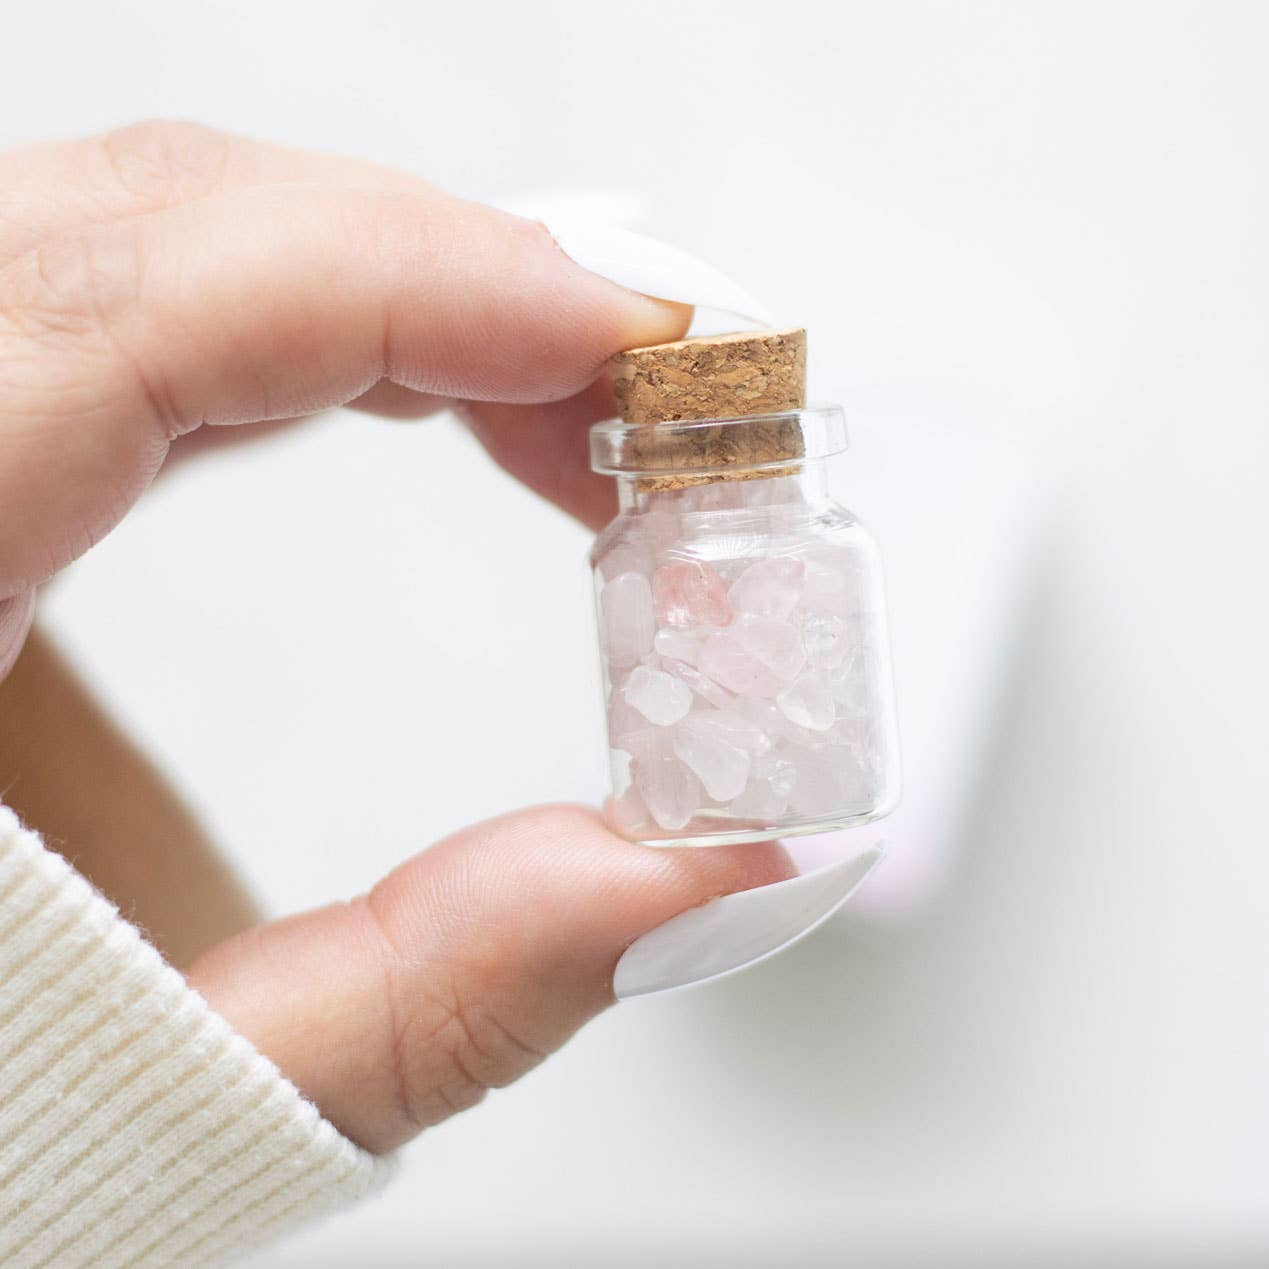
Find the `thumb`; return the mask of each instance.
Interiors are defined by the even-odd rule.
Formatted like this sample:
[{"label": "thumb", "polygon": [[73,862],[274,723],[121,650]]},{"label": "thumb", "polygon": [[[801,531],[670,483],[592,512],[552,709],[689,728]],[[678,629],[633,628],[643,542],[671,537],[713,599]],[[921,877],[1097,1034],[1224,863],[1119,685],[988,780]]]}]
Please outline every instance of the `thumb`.
[{"label": "thumb", "polygon": [[669,850],[634,845],[609,833],[591,809],[554,806],[518,812],[460,831],[396,869],[363,898],[253,928],[213,949],[191,967],[190,981],[219,1013],[269,1057],[345,1134],[375,1152],[391,1149],[433,1124],[478,1102],[488,1088],[510,1084],[569,1038],[584,1023],[613,1002],[612,977],[616,962],[633,939],[681,912],[722,895],[790,877],[795,870],[779,844]]}]

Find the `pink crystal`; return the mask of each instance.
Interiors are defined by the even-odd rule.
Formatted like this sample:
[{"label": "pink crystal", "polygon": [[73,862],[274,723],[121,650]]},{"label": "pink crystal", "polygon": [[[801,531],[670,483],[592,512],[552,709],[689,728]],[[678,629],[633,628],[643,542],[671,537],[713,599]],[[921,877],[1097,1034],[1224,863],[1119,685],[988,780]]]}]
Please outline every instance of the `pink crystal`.
[{"label": "pink crystal", "polygon": [[651,580],[655,620],[659,626],[682,628],[701,626],[723,627],[730,622],[732,614],[722,580],[711,566],[697,561],[674,560],[657,568]]},{"label": "pink crystal", "polygon": [[647,547],[622,543],[606,551],[598,563],[600,574],[605,580],[610,582],[620,575],[627,572],[645,573],[649,564]]},{"label": "pink crystal", "polygon": [[636,572],[626,572],[617,576],[600,591],[601,631],[608,660],[615,666],[635,664],[653,646],[654,630],[651,589],[646,578]]},{"label": "pink crystal", "polygon": [[732,691],[745,696],[773,697],[783,686],[781,679],[759,659],[743,648],[731,634],[721,630],[710,636],[703,645],[698,665],[705,675]]},{"label": "pink crystal", "polygon": [[692,707],[692,691],[681,679],[663,671],[640,665],[633,670],[622,689],[623,698],[649,721],[658,726],[668,726],[682,719]]},{"label": "pink crystal", "polygon": [[735,698],[726,690],[698,669],[684,662],[666,658],[663,664],[666,670],[684,681],[698,697],[707,703],[718,708],[728,707]]},{"label": "pink crystal", "polygon": [[797,772],[796,764],[786,752],[781,750],[773,750],[767,754],[757,757],[753,761],[751,771],[752,776],[769,782],[778,795],[787,802],[796,782]]},{"label": "pink crystal", "polygon": [[736,700],[736,708],[745,717],[772,738],[781,735],[787,721],[771,700],[755,697],[743,697]]},{"label": "pink crystal", "polygon": [[729,810],[735,817],[773,824],[785,814],[797,774],[796,764],[779,751],[774,750],[751,759],[750,777],[745,789],[730,803]]},{"label": "pink crystal", "polygon": [[831,743],[829,731],[816,731],[801,726],[789,720],[782,715],[782,725],[779,735],[797,750],[818,750]]},{"label": "pink crystal", "polygon": [[748,778],[750,759],[747,752],[724,739],[720,728],[714,726],[705,714],[692,714],[682,720],[675,732],[674,752],[700,779],[710,797],[717,801],[726,801],[738,795],[744,788]]},{"label": "pink crystal", "polygon": [[789,721],[799,727],[818,732],[827,731],[834,723],[836,716],[832,686],[825,674],[809,673],[799,678],[778,694],[776,701],[778,707]]},{"label": "pink crystal", "polygon": [[[738,646],[761,663],[781,679],[789,681],[797,676],[805,664],[806,654],[802,639],[797,629],[782,620],[753,616],[743,616],[736,621],[728,632]],[[767,695],[771,693],[752,693],[758,695]]]},{"label": "pink crystal", "polygon": [[783,620],[793,611],[801,594],[805,567],[801,560],[793,558],[768,558],[757,560],[743,571],[726,594],[734,612]]},{"label": "pink crystal", "polygon": [[808,612],[803,622],[803,638],[810,664],[830,670],[841,664],[850,651],[850,640],[848,628],[843,619],[830,613]]},{"label": "pink crystal", "polygon": [[829,733],[813,731],[793,723],[773,701],[754,698],[737,698],[737,708],[760,728],[775,742],[782,740],[801,748],[819,748],[829,743]]},{"label": "pink crystal", "polygon": [[[718,739],[753,756],[768,754],[772,747],[772,740],[763,729],[733,708],[718,708],[697,711],[692,714],[690,720],[691,729],[702,734],[713,735]],[[690,724],[686,719],[685,726]]]},{"label": "pink crystal", "polygon": [[646,724],[642,730],[626,732],[612,751],[628,753],[635,761],[645,761],[665,755],[670,751],[670,735],[667,729]]},{"label": "pink crystal", "polygon": [[621,749],[625,748],[621,741],[624,736],[640,732],[648,728],[647,718],[626,701],[621,691],[614,692],[608,707],[607,715],[609,743],[611,747]]},{"label": "pink crystal", "polygon": [[788,795],[781,796],[767,780],[751,779],[743,791],[730,803],[729,810],[737,818],[762,821],[768,824],[784,815],[788,805]]},{"label": "pink crystal", "polygon": [[693,666],[698,662],[702,645],[709,632],[705,630],[687,629],[661,629],[656,632],[654,640],[654,649],[661,657],[677,660]]},{"label": "pink crystal", "polygon": [[697,776],[676,758],[667,756],[634,762],[632,771],[635,788],[645,804],[654,821],[664,830],[672,832],[682,829],[692,818],[704,800],[704,791]]}]

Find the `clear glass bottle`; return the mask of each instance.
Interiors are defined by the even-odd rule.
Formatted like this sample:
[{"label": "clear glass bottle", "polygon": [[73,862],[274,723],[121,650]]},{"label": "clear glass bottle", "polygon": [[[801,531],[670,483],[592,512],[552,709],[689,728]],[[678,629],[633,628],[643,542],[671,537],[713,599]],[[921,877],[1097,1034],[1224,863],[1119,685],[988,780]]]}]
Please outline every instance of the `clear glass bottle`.
[{"label": "clear glass bottle", "polygon": [[[592,467],[618,479],[620,511],[592,549],[612,780],[606,816],[614,829],[632,840],[658,844],[711,845],[841,829],[879,818],[894,808],[899,790],[897,739],[881,572],[875,542],[856,518],[829,496],[825,459],[847,448],[842,411],[831,406],[732,419],[598,424],[591,431]],[[667,469],[664,454],[691,455],[682,470]],[[783,457],[771,458],[770,436],[779,435]]]}]

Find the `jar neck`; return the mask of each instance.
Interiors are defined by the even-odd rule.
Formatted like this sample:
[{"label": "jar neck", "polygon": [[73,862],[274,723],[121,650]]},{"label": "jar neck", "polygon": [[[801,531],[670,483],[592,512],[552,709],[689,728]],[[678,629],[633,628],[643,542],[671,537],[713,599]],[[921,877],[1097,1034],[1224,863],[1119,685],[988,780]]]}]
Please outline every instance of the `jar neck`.
[{"label": "jar neck", "polygon": [[747,509],[765,506],[774,507],[817,503],[828,499],[826,464],[821,460],[803,460],[796,465],[781,468],[779,474],[738,473],[728,476],[722,471],[689,478],[694,482],[672,487],[673,479],[653,475],[620,474],[617,480],[620,511],[624,513],[640,513],[654,511],[692,512]]}]

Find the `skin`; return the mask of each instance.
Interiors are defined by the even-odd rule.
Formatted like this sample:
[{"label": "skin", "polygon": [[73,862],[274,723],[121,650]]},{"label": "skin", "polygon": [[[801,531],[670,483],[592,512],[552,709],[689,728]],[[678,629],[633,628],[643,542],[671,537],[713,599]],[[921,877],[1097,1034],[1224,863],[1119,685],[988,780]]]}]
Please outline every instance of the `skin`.
[{"label": "skin", "polygon": [[404,419],[456,405],[494,460],[534,490],[596,529],[614,512],[612,488],[587,468],[585,428],[612,412],[602,366],[617,350],[680,338],[691,311],[628,292],[574,265],[541,226],[446,194],[412,176],[345,159],[292,151],[185,124],[147,123],[99,137],[0,154],[0,677],[0,789],[13,807],[143,927],[211,1004],[262,1050],[350,1137],[376,1152],[390,1149],[527,1071],[612,1001],[612,971],[623,950],[643,932],[711,898],[792,875],[778,845],[659,852],[616,839],[588,807],[548,806],[518,811],[458,832],[401,864],[366,896],[260,925],[251,902],[151,763],[120,734],[54,649],[30,629],[35,588],[111,530],[167,462],[342,403]]}]

